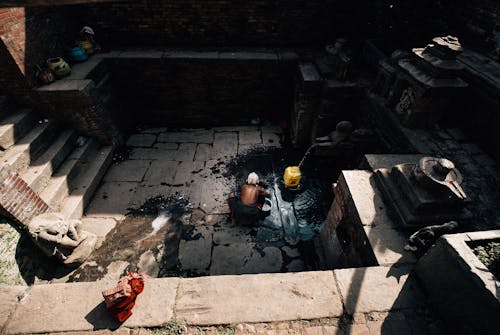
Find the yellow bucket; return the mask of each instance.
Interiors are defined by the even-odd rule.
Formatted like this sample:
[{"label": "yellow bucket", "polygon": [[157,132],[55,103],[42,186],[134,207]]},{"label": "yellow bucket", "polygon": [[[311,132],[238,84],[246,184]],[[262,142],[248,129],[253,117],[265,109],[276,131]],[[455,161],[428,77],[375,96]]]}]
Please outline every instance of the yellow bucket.
[{"label": "yellow bucket", "polygon": [[295,188],[300,184],[301,176],[301,172],[299,167],[297,166],[290,166],[285,169],[285,170],[283,178],[284,178],[284,184],[286,188]]}]

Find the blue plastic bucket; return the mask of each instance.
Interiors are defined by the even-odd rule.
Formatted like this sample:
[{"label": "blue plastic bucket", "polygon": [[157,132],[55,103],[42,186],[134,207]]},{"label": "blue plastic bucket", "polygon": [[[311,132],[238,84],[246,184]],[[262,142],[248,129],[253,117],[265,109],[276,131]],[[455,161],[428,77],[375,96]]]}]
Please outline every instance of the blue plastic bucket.
[{"label": "blue plastic bucket", "polygon": [[80,62],[84,61],[88,59],[88,56],[84,49],[79,45],[77,46],[75,46],[69,50],[69,55],[70,59],[74,62]]}]

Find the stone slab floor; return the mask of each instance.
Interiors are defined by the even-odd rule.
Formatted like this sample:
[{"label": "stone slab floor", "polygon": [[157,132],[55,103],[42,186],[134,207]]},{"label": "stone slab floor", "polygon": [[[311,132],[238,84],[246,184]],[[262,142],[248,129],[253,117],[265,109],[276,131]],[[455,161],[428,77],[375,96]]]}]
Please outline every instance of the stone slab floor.
[{"label": "stone slab floor", "polygon": [[[132,136],[127,143],[131,149],[127,159],[115,163],[107,173],[84,217],[84,229],[97,233],[101,245],[93,257],[81,268],[69,273],[62,273],[48,285],[35,285],[31,287],[0,285],[0,295],[6,303],[0,310],[0,331],[9,334],[28,333],[145,335],[172,334],[411,334],[445,334],[443,325],[434,319],[427,308],[423,292],[411,272],[412,264],[386,264],[376,267],[327,271],[213,277],[148,279],[144,292],[139,296],[131,318],[115,331],[96,329],[117,328],[104,309],[100,292],[114,284],[125,270],[134,267],[153,276],[171,274],[162,265],[172,265],[173,273],[191,275],[203,274],[299,271],[305,268],[300,248],[286,242],[279,244],[274,241],[258,246],[258,232],[251,233],[247,228],[232,226],[225,203],[226,195],[241,181],[225,174],[222,167],[240,153],[262,148],[279,146],[279,130],[242,127],[176,131],[161,129],[145,129]],[[147,198],[159,195],[168,196],[176,193],[175,202],[182,210],[169,212],[169,219],[163,224],[159,219],[156,231],[152,225],[158,215],[126,215],[130,208],[139,210]],[[18,284],[16,274],[6,273],[10,285]],[[56,283],[68,281],[92,281],[83,283]],[[16,235],[6,228],[3,236]],[[234,176],[244,175],[249,171],[241,171]],[[48,283],[41,278],[36,284]]]},{"label": "stone slab floor", "polygon": [[[272,168],[272,160],[268,153],[280,147],[280,128],[234,127],[224,128],[171,130],[160,128],[139,130],[127,140],[128,157],[113,164],[104,177],[103,182],[87,209],[84,221],[84,229],[95,233],[101,237],[102,245],[86,263],[76,271],[69,274],[62,272],[54,282],[71,281],[89,281],[105,279],[116,279],[127,269],[137,270],[155,277],[261,273],[302,271],[306,269],[298,247],[283,240],[280,224],[275,230],[271,221],[267,227],[252,228],[236,226],[231,220],[226,201],[228,193],[235,190],[250,170],[255,168],[263,180]],[[142,214],[138,210],[147,200],[158,196],[173,197],[166,214],[167,218],[163,225],[155,210]],[[261,162],[243,166],[236,166],[237,157],[249,155]],[[259,171],[259,166],[265,166],[265,171]],[[132,210],[136,215],[125,215]],[[153,228],[156,222],[162,227]],[[232,171],[228,171],[229,164],[233,166]]]}]

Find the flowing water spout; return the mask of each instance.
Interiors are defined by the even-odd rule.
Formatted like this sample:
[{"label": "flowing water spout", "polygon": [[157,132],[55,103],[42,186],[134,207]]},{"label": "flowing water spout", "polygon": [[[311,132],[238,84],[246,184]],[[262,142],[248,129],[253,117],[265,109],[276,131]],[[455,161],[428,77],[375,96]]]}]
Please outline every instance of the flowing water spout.
[{"label": "flowing water spout", "polygon": [[314,143],[316,144],[313,144],[308,148],[300,162],[298,166],[299,168],[300,169],[303,164],[305,160],[308,156],[309,155],[311,150],[319,144]]}]

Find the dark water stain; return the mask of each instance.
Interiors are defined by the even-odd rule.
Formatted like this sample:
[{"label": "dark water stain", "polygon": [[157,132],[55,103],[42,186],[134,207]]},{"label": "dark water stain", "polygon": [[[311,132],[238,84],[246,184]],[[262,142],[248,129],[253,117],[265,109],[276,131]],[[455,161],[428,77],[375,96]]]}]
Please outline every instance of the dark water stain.
[{"label": "dark water stain", "polygon": [[121,146],[117,148],[114,151],[112,161],[113,159],[113,163],[117,163],[122,162],[128,160],[132,149],[133,148],[125,146]]}]

